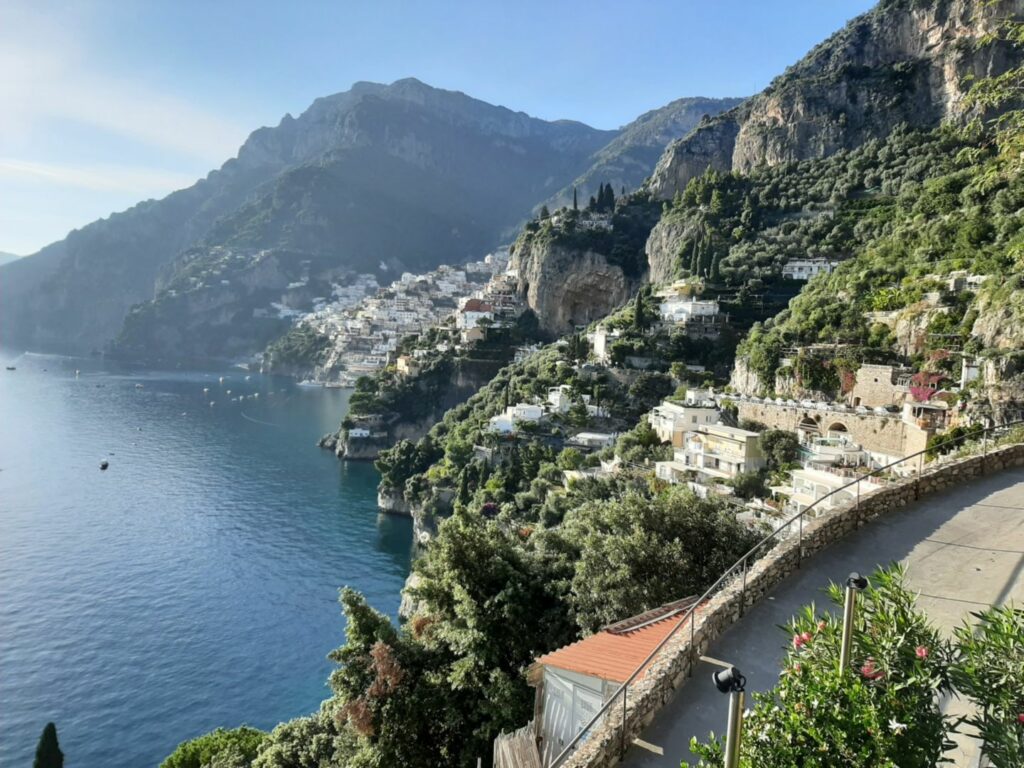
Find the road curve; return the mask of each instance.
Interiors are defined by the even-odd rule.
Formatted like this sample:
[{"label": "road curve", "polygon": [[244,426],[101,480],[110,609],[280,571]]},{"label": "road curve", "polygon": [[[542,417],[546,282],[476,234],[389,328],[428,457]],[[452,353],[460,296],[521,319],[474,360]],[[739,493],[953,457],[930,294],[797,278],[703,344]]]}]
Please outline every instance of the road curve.
[{"label": "road curve", "polygon": [[[899,561],[907,565],[909,586],[920,592],[919,604],[941,630],[948,631],[970,613],[986,606],[1011,602],[1024,606],[1024,469],[1010,469],[975,481],[882,517],[818,554],[779,586],[713,643],[706,655],[735,664],[747,677],[747,691],[763,691],[776,684],[788,637],[780,629],[804,604],[814,601],[821,607],[831,608],[823,591],[830,581],[842,581],[852,570],[867,574],[879,566]],[[640,746],[632,746],[621,763],[629,768],[674,768],[696,760],[688,746],[692,735],[704,739],[709,731],[724,732],[727,699],[716,691],[710,679],[715,667],[701,661],[693,675],[644,732],[640,739],[663,750],[660,756]],[[954,758],[959,766],[976,766],[976,746],[971,739],[962,739]],[[951,712],[960,705],[955,700],[949,704]]]}]

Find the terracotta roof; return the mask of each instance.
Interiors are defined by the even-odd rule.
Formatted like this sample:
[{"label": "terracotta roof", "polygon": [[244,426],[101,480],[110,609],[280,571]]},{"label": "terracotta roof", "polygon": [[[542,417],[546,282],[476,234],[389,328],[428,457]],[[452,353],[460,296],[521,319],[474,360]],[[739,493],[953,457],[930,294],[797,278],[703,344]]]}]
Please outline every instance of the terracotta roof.
[{"label": "terracotta roof", "polygon": [[488,312],[492,311],[492,306],[478,298],[470,298],[463,306],[463,311],[480,312]]},{"label": "terracotta roof", "polygon": [[[633,672],[672,630],[686,613],[687,609],[682,608],[674,610],[663,617],[644,622],[631,629],[619,629],[628,622],[622,622],[588,637],[540,657],[536,663],[619,683],[626,681]],[[638,676],[643,677],[646,670]]]}]

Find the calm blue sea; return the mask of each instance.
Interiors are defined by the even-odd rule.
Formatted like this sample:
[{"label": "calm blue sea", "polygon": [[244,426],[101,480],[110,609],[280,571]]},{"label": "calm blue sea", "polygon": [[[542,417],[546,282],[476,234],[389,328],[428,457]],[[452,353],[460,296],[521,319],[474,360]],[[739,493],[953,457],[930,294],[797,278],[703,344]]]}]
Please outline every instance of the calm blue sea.
[{"label": "calm blue sea", "polygon": [[55,721],[68,768],[152,768],[179,742],[218,726],[233,727],[244,723],[263,728],[314,710],[329,693],[325,683],[332,666],[324,655],[343,642],[344,622],[336,600],[339,587],[348,584],[366,593],[374,607],[394,615],[410,561],[411,526],[408,520],[378,515],[375,502],[376,472],[370,465],[345,465],[314,446],[317,437],[336,426],[345,408],[348,391],[301,388],[285,380],[231,370],[213,374],[118,371],[91,360],[0,353],[0,767],[28,768],[44,723]]}]

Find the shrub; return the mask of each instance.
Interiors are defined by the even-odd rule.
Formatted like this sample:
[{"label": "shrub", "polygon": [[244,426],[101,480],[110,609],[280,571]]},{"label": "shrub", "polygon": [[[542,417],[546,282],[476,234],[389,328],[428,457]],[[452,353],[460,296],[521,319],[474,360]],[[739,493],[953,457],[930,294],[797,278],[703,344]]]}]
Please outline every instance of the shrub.
[{"label": "shrub", "polygon": [[977,713],[967,719],[982,741],[982,751],[995,768],[1009,768],[1024,765],[1024,610],[1001,606],[973,615],[979,620],[976,626],[966,624],[956,630],[959,655],[952,669],[952,677],[958,691],[971,697],[978,705]]},{"label": "shrub", "polygon": [[180,744],[161,764],[160,768],[207,768],[213,763],[220,765],[249,765],[256,757],[259,749],[267,738],[267,734],[262,731],[245,726],[232,730],[218,729]]},{"label": "shrub", "polygon": [[[754,708],[745,721],[740,763],[745,768],[835,768],[933,768],[949,745],[947,736],[952,726],[939,711],[939,695],[949,690],[948,677],[949,648],[914,605],[915,597],[903,585],[904,572],[899,566],[874,573],[871,586],[861,594],[855,625],[852,669],[838,672],[842,624],[834,616],[817,616],[813,605],[806,608],[786,627],[791,639],[778,685],[772,691],[754,694]],[[707,745],[693,741],[690,748],[701,757],[700,767],[721,765],[722,743],[713,738]],[[829,597],[839,605],[842,601],[842,588],[832,584]]]}]

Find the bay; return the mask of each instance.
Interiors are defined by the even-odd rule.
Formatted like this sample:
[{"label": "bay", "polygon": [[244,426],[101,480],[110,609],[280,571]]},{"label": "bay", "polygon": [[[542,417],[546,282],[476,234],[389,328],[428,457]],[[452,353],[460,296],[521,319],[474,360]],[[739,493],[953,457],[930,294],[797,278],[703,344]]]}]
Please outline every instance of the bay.
[{"label": "bay", "polygon": [[123,370],[92,360],[0,353],[0,363],[17,371],[0,370],[0,766],[29,766],[43,724],[55,721],[68,768],[156,766],[181,741],[220,726],[247,724],[262,728],[314,710],[327,695],[328,651],[344,642],[344,622],[337,603],[338,588],[347,584],[365,593],[373,606],[394,616],[411,558],[411,522],[378,514],[375,497],[376,471],[368,464],[345,464],[315,446],[316,439],[339,424],[349,391],[301,387],[286,380],[233,370],[220,372],[160,372]]}]

